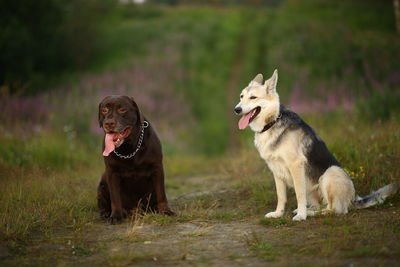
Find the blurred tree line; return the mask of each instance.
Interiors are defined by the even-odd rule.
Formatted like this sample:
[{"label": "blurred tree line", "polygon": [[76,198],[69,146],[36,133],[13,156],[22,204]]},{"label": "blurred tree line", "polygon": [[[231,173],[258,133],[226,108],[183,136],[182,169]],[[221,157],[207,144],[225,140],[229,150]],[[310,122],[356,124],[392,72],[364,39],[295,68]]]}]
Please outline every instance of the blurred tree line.
[{"label": "blurred tree line", "polygon": [[[51,87],[51,83],[57,81],[60,75],[65,73],[86,70],[89,65],[95,65],[94,61],[101,53],[110,48],[105,48],[103,34],[106,24],[122,10],[121,15],[130,14],[130,10],[134,11],[134,16],[141,16],[132,5],[117,9],[119,0],[72,0],[68,1],[56,0],[26,0],[22,1],[8,0],[0,0],[0,93],[21,94],[32,94],[40,90]],[[262,5],[275,6],[285,1],[281,0],[151,0],[147,0],[148,4],[185,5],[211,5],[215,6],[232,5],[258,6]],[[393,0],[398,11],[400,5],[398,0]],[[156,10],[152,13],[150,7],[145,15],[153,14]],[[399,10],[396,14],[400,14]]]},{"label": "blurred tree line", "polygon": [[22,1],[8,0],[0,0],[0,84],[1,92],[14,94],[25,93],[32,93],[36,91],[55,75],[68,70],[78,70],[86,67],[99,51],[99,41],[101,37],[102,23],[108,19],[116,5],[117,0],[26,0]]}]

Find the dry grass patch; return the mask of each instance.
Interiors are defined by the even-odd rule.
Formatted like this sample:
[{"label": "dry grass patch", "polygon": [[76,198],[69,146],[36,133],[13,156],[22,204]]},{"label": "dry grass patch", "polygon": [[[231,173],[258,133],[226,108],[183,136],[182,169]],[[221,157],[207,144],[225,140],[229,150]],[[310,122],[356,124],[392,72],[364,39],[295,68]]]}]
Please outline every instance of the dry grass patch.
[{"label": "dry grass patch", "polygon": [[0,205],[0,232],[4,239],[11,240],[26,240],[34,234],[40,234],[49,235],[58,229],[66,228],[76,230],[81,229],[84,225],[92,223],[96,216],[96,206],[95,202],[97,177],[93,171],[84,168],[72,171],[67,171],[58,173],[37,168],[6,169],[1,171],[0,190],[0,198],[2,205]]}]

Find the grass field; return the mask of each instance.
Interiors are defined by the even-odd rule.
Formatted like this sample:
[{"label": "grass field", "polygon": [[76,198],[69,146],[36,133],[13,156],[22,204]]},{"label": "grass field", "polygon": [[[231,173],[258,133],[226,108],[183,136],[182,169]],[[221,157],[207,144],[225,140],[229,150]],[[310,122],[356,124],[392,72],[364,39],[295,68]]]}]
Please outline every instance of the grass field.
[{"label": "grass field", "polygon": [[[2,169],[0,219],[1,223],[3,263],[7,265],[34,264],[51,265],[55,262],[59,264],[110,265],[117,266],[136,263],[148,264],[155,261],[164,264],[260,264],[271,261],[283,264],[292,262],[326,264],[376,264],[391,265],[400,258],[398,242],[399,237],[400,202],[398,196],[392,198],[381,207],[351,212],[345,216],[318,216],[299,223],[291,222],[291,212],[296,206],[294,192],[290,194],[287,214],[282,219],[272,220],[262,219],[266,211],[273,210],[276,202],[272,176],[256,153],[255,148],[249,148],[232,156],[226,155],[215,158],[200,156],[167,156],[165,160],[167,192],[173,209],[178,212],[178,216],[170,218],[154,214],[149,214],[118,226],[110,226],[98,218],[95,200],[95,188],[102,170],[101,158],[93,155],[93,162],[86,166],[73,163],[54,169],[47,169],[36,166]],[[307,118],[317,129],[352,176],[358,194],[364,195],[375,189],[392,181],[398,181],[399,174],[400,136],[396,131],[400,122],[394,119],[386,122],[372,124],[358,123],[355,117],[344,119],[344,114],[327,114]],[[360,133],[356,136],[352,133],[356,128]]]},{"label": "grass field", "polygon": [[[294,192],[290,193],[287,213],[282,219],[266,220],[262,216],[276,206],[276,196],[271,174],[253,146],[252,132],[238,132],[232,110],[238,99],[237,94],[257,72],[268,74],[278,67],[280,80],[278,86],[282,102],[300,114],[319,134],[353,179],[357,194],[365,195],[382,186],[400,179],[400,118],[398,114],[400,74],[400,37],[395,34],[390,1],[308,1],[286,1],[278,7],[254,9],[239,7],[224,8],[160,7],[126,9],[107,26],[102,46],[105,52],[85,73],[66,73],[59,81],[58,86],[29,97],[2,94],[0,105],[0,265],[61,265],[119,266],[136,264],[149,265],[264,265],[271,262],[280,265],[372,265],[394,266],[400,259],[400,199],[398,194],[379,207],[354,211],[345,216],[326,215],[309,218],[304,222],[293,222],[291,212],[296,206]],[[156,127],[163,143],[167,193],[172,207],[179,214],[175,217],[147,214],[112,227],[99,219],[96,204],[96,187],[103,169],[100,144],[102,136],[96,120],[99,101],[107,94],[125,94],[134,96],[145,114]]]}]

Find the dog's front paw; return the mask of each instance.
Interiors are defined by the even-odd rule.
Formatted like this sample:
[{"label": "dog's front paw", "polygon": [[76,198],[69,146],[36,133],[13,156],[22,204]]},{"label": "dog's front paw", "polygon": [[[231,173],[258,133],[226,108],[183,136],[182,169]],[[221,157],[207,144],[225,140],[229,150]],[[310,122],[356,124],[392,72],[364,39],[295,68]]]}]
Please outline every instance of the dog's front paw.
[{"label": "dog's front paw", "polygon": [[169,207],[167,203],[160,203],[157,208],[159,213],[162,214],[169,216],[174,216],[176,215],[175,212],[172,211]]},{"label": "dog's front paw", "polygon": [[171,210],[168,208],[169,209],[166,209],[160,212],[163,214],[169,216],[176,216],[176,213]]},{"label": "dog's front paw", "polygon": [[108,219],[111,215],[111,212],[109,211],[101,211],[100,214],[100,218],[104,220]]},{"label": "dog's front paw", "polygon": [[117,210],[112,212],[110,217],[109,218],[109,223],[112,224],[118,224],[122,222],[123,218],[125,218],[127,216],[127,212],[125,210],[121,211],[120,211]]},{"label": "dog's front paw", "polygon": [[307,216],[307,214],[298,213],[296,216],[294,216],[292,220],[295,221],[299,221],[306,220]]},{"label": "dog's front paw", "polygon": [[122,222],[122,216],[115,215],[111,215],[108,220],[109,223],[113,225],[116,224],[118,224]]},{"label": "dog's front paw", "polygon": [[278,218],[282,217],[284,213],[280,211],[273,211],[275,212],[270,212],[266,214],[265,213],[265,218]]}]

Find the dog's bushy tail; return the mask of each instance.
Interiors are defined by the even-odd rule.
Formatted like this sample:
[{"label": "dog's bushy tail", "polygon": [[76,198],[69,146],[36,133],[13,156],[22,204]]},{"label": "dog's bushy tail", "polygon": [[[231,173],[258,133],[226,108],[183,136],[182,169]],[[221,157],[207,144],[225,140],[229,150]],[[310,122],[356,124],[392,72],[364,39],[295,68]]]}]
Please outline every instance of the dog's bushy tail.
[{"label": "dog's bushy tail", "polygon": [[400,182],[396,182],[387,185],[379,189],[364,197],[361,197],[357,196],[354,202],[354,204],[356,209],[361,209],[370,207],[379,204],[383,203],[387,197],[394,194],[399,190],[400,186]]}]

